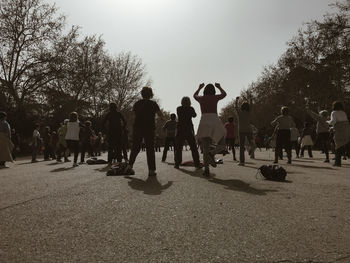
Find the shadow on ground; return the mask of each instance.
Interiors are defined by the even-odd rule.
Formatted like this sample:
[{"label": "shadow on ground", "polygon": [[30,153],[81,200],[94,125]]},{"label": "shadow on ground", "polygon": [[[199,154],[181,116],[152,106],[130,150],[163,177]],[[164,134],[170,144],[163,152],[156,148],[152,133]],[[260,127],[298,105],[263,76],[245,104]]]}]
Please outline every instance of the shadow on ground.
[{"label": "shadow on ground", "polygon": [[144,194],[151,195],[159,195],[165,190],[172,186],[173,182],[171,181],[170,181],[164,185],[161,184],[155,176],[151,176],[144,180],[132,177],[124,177],[130,180],[128,184],[131,188],[139,191],[143,191]]},{"label": "shadow on ground", "polygon": [[57,168],[53,170],[49,171],[52,172],[62,172],[70,170],[76,168],[74,167],[63,167],[61,168]]}]

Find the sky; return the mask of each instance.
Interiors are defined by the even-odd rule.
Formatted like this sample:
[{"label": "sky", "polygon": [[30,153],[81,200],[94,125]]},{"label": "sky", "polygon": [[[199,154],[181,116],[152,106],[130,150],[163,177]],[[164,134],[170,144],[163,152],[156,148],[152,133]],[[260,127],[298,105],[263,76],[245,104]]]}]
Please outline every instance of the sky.
[{"label": "sky", "polygon": [[[276,62],[287,48],[286,42],[294,36],[304,23],[315,19],[320,20],[325,13],[334,10],[328,5],[335,1],[325,0],[46,0],[50,3],[56,3],[60,13],[67,15],[67,26],[74,25],[80,26],[83,35],[101,34],[106,43],[106,47],[111,55],[129,51],[141,58],[146,67],[148,76],[151,80],[155,95],[160,101],[161,108],[174,113],[183,96],[192,96],[200,83],[212,83],[219,82],[229,95],[219,103],[219,110],[239,94],[242,89],[247,88],[249,84],[257,79],[265,66]],[[197,112],[200,112],[198,103],[192,99],[192,103]],[[195,118],[195,124],[199,122],[199,118]]]}]

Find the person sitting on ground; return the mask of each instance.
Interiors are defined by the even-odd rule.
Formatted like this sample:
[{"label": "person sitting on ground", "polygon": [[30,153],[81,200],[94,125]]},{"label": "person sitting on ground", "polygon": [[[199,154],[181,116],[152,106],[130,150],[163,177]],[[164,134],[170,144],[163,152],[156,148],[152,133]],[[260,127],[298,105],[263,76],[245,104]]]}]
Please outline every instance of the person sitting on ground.
[{"label": "person sitting on ground", "polygon": [[350,149],[350,127],[349,120],[344,110],[343,104],[339,101],[335,101],[333,104],[333,110],[331,114],[331,118],[328,123],[333,126],[334,132],[335,154],[335,161],[334,166],[341,167],[341,158],[346,152],[349,153]]},{"label": "person sitting on ground", "polygon": [[13,162],[12,155],[12,151],[14,147],[13,143],[11,141],[11,129],[9,124],[6,119],[7,119],[7,114],[1,110],[0,115],[0,168],[5,168],[6,166],[6,162]]},{"label": "person sitting on ground", "polygon": [[224,126],[226,130],[226,145],[232,149],[233,159],[235,161],[236,161],[235,146],[235,130],[234,119],[233,117],[229,117],[227,122],[226,122]]},{"label": "person sitting on ground", "polygon": [[177,122],[176,121],[176,113],[175,115],[174,113],[170,115],[170,120],[167,121],[163,127],[163,129],[166,133],[166,135],[163,152],[162,161],[163,162],[165,162],[167,157],[167,153],[171,144],[174,146],[175,146],[175,139]]},{"label": "person sitting on ground", "polygon": [[329,163],[329,151],[328,146],[330,134],[329,131],[329,125],[327,121],[328,119],[328,114],[327,110],[323,110],[319,112],[319,114],[316,113],[312,111],[307,107],[307,112],[313,119],[317,121],[317,125],[316,129],[317,137],[321,144],[323,152],[325,153],[326,157],[325,162]]},{"label": "person sitting on ground", "polygon": [[300,156],[303,157],[304,157],[304,152],[306,148],[308,150],[308,154],[310,158],[313,158],[312,149],[313,143],[314,145],[312,138],[313,131],[311,123],[305,121],[301,136],[301,149]]},{"label": "person sitting on ground", "polygon": [[80,137],[79,137],[81,126],[81,125],[78,119],[78,115],[77,112],[72,112],[70,115],[69,120],[67,124],[67,131],[65,137],[69,150],[74,153],[74,157],[73,166],[74,167],[78,166],[77,159],[78,161],[79,149],[79,143]]},{"label": "person sitting on ground", "polygon": [[178,119],[176,136],[175,143],[174,151],[175,155],[175,163],[174,167],[178,169],[182,162],[182,155],[183,145],[186,140],[190,147],[194,164],[197,169],[201,169],[198,150],[194,133],[193,123],[192,122],[192,118],[195,118],[197,115],[193,107],[191,107],[191,101],[189,97],[183,97],[181,101],[181,106],[177,107],[177,113]]},{"label": "person sitting on ground", "polygon": [[136,102],[133,107],[133,111],[135,115],[135,119],[133,127],[132,146],[129,163],[125,170],[126,171],[132,171],[133,166],[135,162],[137,156],[140,151],[143,139],[144,139],[146,150],[148,169],[149,171],[148,176],[156,176],[155,148],[155,117],[156,113],[161,118],[163,115],[158,105],[155,101],[151,100],[153,97],[153,92],[152,88],[148,87],[144,87],[141,91],[142,99]]},{"label": "person sitting on ground", "polygon": [[280,154],[283,150],[283,147],[287,153],[288,163],[289,164],[291,164],[292,160],[291,159],[291,134],[290,130],[295,124],[292,118],[289,114],[289,110],[288,107],[283,106],[281,109],[281,115],[271,122],[271,125],[274,126],[278,125],[278,129],[277,134],[276,141],[275,158],[274,163],[278,163],[278,159]]},{"label": "person sitting on ground", "polygon": [[[198,101],[200,105],[202,115],[197,132],[197,138],[201,141],[203,152],[204,166],[205,170],[203,176],[210,176],[209,165],[210,164],[214,167],[216,167],[215,158],[215,154],[222,152],[225,148],[225,137],[226,131],[217,113],[217,105],[219,101],[226,97],[226,92],[222,88],[219,83],[215,83],[215,86],[212,84],[206,84],[202,83],[197,90],[193,95],[194,99]],[[214,87],[220,90],[221,94],[217,95]],[[202,88],[204,88],[203,96],[200,96],[199,93]],[[210,148],[213,143],[217,145],[211,149]]]},{"label": "person sitting on ground", "polygon": [[236,113],[238,120],[239,143],[240,147],[240,158],[239,165],[244,167],[245,163],[245,144],[246,138],[247,138],[249,146],[253,144],[252,130],[251,123],[251,107],[252,101],[250,101],[250,105],[246,100],[242,103],[240,109],[238,106],[239,101],[239,97],[236,97],[236,100],[234,105],[234,109]]}]

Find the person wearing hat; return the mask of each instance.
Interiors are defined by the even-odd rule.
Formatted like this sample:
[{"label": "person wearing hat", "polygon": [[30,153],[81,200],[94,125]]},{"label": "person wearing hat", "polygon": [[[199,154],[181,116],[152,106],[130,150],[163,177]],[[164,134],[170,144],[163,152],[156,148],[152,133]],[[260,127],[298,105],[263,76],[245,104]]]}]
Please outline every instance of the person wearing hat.
[{"label": "person wearing hat", "polygon": [[316,113],[311,110],[307,107],[307,112],[313,119],[317,121],[316,129],[317,137],[321,144],[323,152],[325,153],[326,157],[325,162],[329,163],[329,153],[328,144],[330,136],[329,127],[329,125],[327,121],[329,116],[327,110],[323,110],[319,112],[319,114]]},{"label": "person wearing hat", "polygon": [[8,161],[13,162],[12,156],[13,144],[11,141],[11,129],[9,124],[6,120],[7,118],[7,114],[1,110],[0,115],[0,168],[4,168],[6,167],[5,163]]}]

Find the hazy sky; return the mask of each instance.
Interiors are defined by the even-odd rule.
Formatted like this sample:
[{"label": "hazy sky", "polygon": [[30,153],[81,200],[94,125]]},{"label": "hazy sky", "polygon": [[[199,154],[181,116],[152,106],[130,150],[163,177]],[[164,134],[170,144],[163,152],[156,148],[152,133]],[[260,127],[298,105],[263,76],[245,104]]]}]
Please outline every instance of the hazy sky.
[{"label": "hazy sky", "polygon": [[[82,27],[82,33],[102,35],[107,48],[112,55],[124,51],[130,51],[141,58],[146,65],[149,76],[153,81],[153,88],[157,97],[161,100],[161,105],[165,110],[174,111],[179,104],[182,96],[192,96],[199,83],[220,82],[228,94],[227,98],[220,103],[219,109],[239,94],[241,89],[246,87],[257,78],[265,65],[276,62],[278,58],[286,49],[286,43],[304,23],[314,19],[321,19],[326,12],[332,10],[328,5],[334,1],[327,0],[48,0],[56,3],[61,12],[68,16],[67,25],[78,25]],[[198,114],[199,108],[196,101],[191,100]]]}]

